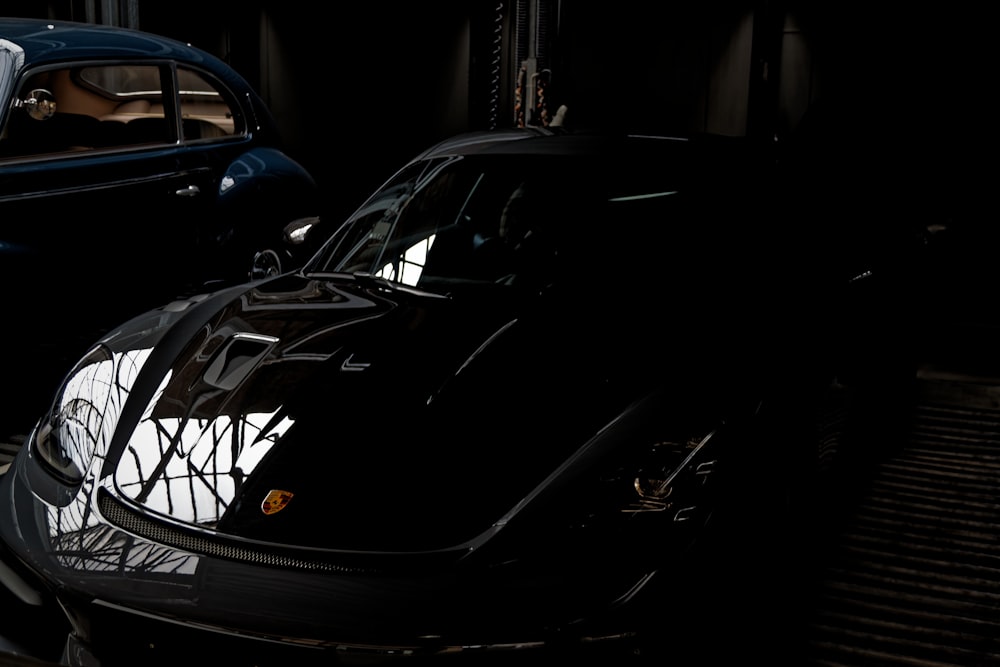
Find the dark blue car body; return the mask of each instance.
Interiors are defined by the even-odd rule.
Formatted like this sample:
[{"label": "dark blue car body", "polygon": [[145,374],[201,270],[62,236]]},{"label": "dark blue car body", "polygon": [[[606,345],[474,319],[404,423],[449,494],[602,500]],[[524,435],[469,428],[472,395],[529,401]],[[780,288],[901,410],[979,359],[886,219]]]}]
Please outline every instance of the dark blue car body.
[{"label": "dark blue car body", "polygon": [[[249,83],[223,61],[195,47],[159,36],[110,26],[25,19],[0,19],[0,284],[4,322],[0,342],[6,350],[32,351],[32,367],[17,369],[18,385],[26,396],[45,395],[89,341],[119,320],[210,281],[245,281],[259,252],[273,272],[295,259],[283,233],[288,222],[316,214],[316,184],[307,170],[285,152],[272,115]],[[39,404],[26,401],[25,408],[37,410]],[[4,381],[16,377],[8,369]]]}]

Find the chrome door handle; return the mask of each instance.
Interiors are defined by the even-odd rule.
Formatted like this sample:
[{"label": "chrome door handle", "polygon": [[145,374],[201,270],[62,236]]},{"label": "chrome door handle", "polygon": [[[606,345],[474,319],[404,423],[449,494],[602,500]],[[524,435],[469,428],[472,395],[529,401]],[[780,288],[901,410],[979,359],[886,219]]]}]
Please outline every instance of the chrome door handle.
[{"label": "chrome door handle", "polygon": [[192,197],[200,194],[200,189],[196,186],[190,185],[176,191],[175,194],[179,196],[186,197]]}]

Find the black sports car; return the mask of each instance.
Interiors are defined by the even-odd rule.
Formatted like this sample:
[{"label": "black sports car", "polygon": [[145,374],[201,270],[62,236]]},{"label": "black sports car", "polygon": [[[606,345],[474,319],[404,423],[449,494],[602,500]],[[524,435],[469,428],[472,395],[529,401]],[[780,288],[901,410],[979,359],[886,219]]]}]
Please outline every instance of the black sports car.
[{"label": "black sports car", "polygon": [[701,619],[720,617],[719,597],[749,569],[772,590],[805,534],[783,502],[816,490],[852,418],[834,420],[853,389],[871,389],[871,360],[885,360],[877,337],[853,327],[852,314],[868,318],[853,291],[872,282],[831,271],[815,255],[787,256],[765,157],[743,143],[714,138],[627,137],[526,129],[472,134],[442,142],[405,165],[337,230],[303,269],[171,303],[127,322],[104,336],[72,371],[0,482],[0,580],[42,640],[23,643],[71,665],[170,664],[204,653],[221,665],[313,664],[427,656],[449,658],[611,645],[674,650]]}]

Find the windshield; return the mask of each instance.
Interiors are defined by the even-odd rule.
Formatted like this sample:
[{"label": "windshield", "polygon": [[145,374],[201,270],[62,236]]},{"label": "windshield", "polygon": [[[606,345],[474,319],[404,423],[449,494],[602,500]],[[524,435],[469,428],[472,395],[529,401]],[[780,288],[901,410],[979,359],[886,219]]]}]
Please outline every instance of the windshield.
[{"label": "windshield", "polygon": [[446,296],[483,286],[523,287],[537,292],[568,272],[576,283],[593,270],[633,273],[654,256],[642,250],[663,252],[668,225],[676,225],[677,191],[645,167],[640,175],[625,169],[598,168],[576,158],[495,156],[436,158],[412,163],[379,189],[339,230],[307,268],[307,272],[364,274]]}]

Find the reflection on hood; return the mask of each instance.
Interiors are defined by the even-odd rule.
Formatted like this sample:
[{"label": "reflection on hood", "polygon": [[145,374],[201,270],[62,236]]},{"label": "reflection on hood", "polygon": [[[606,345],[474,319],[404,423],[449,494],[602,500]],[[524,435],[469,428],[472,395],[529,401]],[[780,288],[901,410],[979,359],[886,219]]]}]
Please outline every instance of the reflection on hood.
[{"label": "reflection on hood", "polygon": [[189,525],[255,540],[344,549],[436,549],[460,543],[489,528],[629,400],[609,378],[632,357],[611,353],[611,363],[580,364],[573,337],[582,343],[580,323],[553,312],[522,310],[519,317],[506,301],[435,299],[381,287],[294,276],[249,289],[213,312],[196,335],[178,343],[169,363],[146,371],[163,375],[144,400],[146,407],[115,463],[114,482],[117,492],[152,512]]},{"label": "reflection on hood", "polygon": [[235,418],[225,415],[209,420],[186,420],[182,418],[144,419],[137,428],[116,471],[115,480],[122,493],[180,521],[215,526],[232,503],[244,479],[251,474],[293,422],[287,418],[275,419],[276,413],[251,413]]}]

